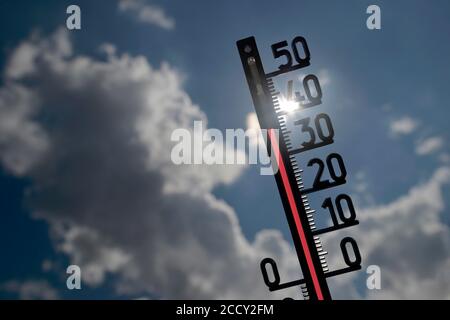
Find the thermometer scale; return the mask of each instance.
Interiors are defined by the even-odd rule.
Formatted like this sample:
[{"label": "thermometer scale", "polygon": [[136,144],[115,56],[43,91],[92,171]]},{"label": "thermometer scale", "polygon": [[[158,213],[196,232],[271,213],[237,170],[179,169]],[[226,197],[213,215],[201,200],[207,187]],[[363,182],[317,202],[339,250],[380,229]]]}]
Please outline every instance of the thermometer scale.
[{"label": "thermometer scale", "polygon": [[[361,257],[356,241],[350,237],[345,237],[339,242],[346,267],[334,270],[329,269],[326,258],[327,253],[322,246],[321,235],[359,224],[352,201],[349,195],[340,194],[334,199],[328,197],[323,200],[322,208],[329,210],[332,225],[318,230],[315,223],[315,212],[309,201],[309,196],[317,192],[345,184],[347,174],[343,158],[337,153],[329,153],[325,159],[316,158],[308,159],[308,151],[328,145],[333,143],[334,131],[330,117],[325,113],[319,113],[311,117],[302,117],[294,122],[308,138],[300,147],[295,147],[287,125],[288,118],[305,110],[319,106],[322,102],[322,91],[318,78],[312,74],[305,76],[302,81],[304,96],[299,92],[293,92],[293,80],[287,81],[287,93],[284,97],[277,88],[274,80],[280,76],[310,66],[310,53],[305,37],[295,37],[290,44],[286,41],[276,43],[271,46],[274,59],[284,57],[286,63],[279,66],[278,70],[269,73],[265,73],[254,36],[237,41],[237,46],[260,126],[268,132],[267,151],[277,163],[272,160],[277,186],[280,194],[299,262],[303,273],[303,279],[282,283],[276,263],[272,258],[265,258],[260,262],[264,281],[270,291],[280,290],[299,285],[305,300],[332,300],[327,282],[327,278],[361,269]],[[303,179],[303,170],[316,168],[315,179],[311,186],[305,186]],[[324,179],[323,174],[326,169],[331,179]],[[297,161],[299,153],[302,157],[302,161]],[[302,55],[298,52],[301,47]],[[343,206],[349,209],[344,211]],[[302,167],[303,162],[307,165]]]}]

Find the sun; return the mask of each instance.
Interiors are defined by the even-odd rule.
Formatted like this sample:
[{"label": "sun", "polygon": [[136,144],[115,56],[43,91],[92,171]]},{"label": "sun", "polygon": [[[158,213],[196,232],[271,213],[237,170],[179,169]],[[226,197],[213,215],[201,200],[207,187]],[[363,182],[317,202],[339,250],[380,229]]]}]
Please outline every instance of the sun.
[{"label": "sun", "polygon": [[286,99],[285,97],[281,97],[279,100],[279,104],[280,110],[281,110],[285,112],[290,113],[299,109],[299,103],[292,100]]}]

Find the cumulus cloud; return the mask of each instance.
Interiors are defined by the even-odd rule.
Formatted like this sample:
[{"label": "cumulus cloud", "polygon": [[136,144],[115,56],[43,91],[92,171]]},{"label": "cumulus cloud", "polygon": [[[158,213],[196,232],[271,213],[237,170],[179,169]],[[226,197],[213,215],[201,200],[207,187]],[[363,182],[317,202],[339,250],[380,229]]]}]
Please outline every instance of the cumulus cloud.
[{"label": "cumulus cloud", "polygon": [[[124,294],[155,294],[165,298],[268,298],[259,270],[259,261],[266,256],[279,257],[281,272],[294,278],[299,276],[292,249],[276,231],[265,231],[258,234],[254,242],[248,242],[242,233],[234,210],[210,192],[216,185],[233,183],[243,171],[243,166],[174,165],[170,158],[172,143],[170,136],[175,128],[192,129],[194,119],[207,124],[207,117],[182,89],[182,75],[164,62],[159,69],[152,67],[144,57],[118,56],[112,46],[108,44],[106,61],[95,60],[89,57],[69,54],[73,50],[57,43],[70,44],[67,33],[59,32],[48,38],[33,37],[18,46],[11,59],[30,48],[34,53],[26,71],[17,72],[12,65],[7,66],[7,87],[2,88],[0,101],[11,95],[4,107],[0,108],[1,132],[8,132],[9,137],[23,136],[31,126],[33,132],[20,139],[4,139],[0,141],[1,163],[14,174],[28,177],[32,183],[25,200],[35,216],[49,223],[56,248],[82,268],[83,282],[94,286],[102,283],[107,273],[117,274],[116,290]],[[10,88],[20,88],[13,94]]]},{"label": "cumulus cloud", "polygon": [[415,152],[419,155],[427,155],[435,153],[437,151],[442,148],[444,144],[444,140],[442,137],[438,136],[433,136],[435,137],[430,137],[423,140],[417,142],[416,148]]},{"label": "cumulus cloud", "polygon": [[418,126],[418,122],[412,118],[407,116],[406,116],[395,120],[391,121],[389,126],[390,130],[391,133],[396,136],[401,135],[407,135],[412,133]]},{"label": "cumulus cloud", "polygon": [[119,0],[118,7],[121,12],[127,12],[134,16],[138,21],[144,23],[154,25],[167,30],[171,30],[175,28],[175,20],[172,18],[167,16],[163,9],[158,6],[149,4],[142,0]]},{"label": "cumulus cloud", "polygon": [[[34,216],[48,222],[56,249],[82,268],[83,282],[93,286],[102,284],[108,272],[114,274],[114,286],[118,293],[134,296],[157,296],[163,298],[266,298],[299,297],[298,289],[271,295],[264,286],[259,268],[260,259],[269,256],[277,260],[283,280],[291,280],[301,277],[294,251],[278,231],[261,230],[250,243],[244,236],[233,208],[212,194],[214,187],[235,182],[244,170],[238,166],[174,165],[170,159],[171,144],[170,137],[174,129],[182,127],[192,131],[193,120],[207,121],[206,116],[183,89],[182,74],[166,63],[155,69],[143,56],[118,55],[114,46],[103,47],[108,54],[105,60],[75,54],[66,32],[60,31],[47,38],[34,36],[20,44],[12,54],[4,72],[4,85],[0,90],[0,137],[9,137],[0,139],[0,164],[14,175],[27,177],[32,185],[24,197]],[[382,269],[382,291],[369,293],[369,297],[404,298],[425,297],[448,298],[450,292],[447,272],[449,265],[449,230],[440,220],[444,210],[442,190],[449,180],[449,169],[443,166],[428,181],[411,189],[408,194],[388,204],[359,210],[360,225],[348,230],[359,242],[365,264],[378,264]],[[357,290],[357,277],[353,274],[348,281],[332,280],[337,297],[366,297]],[[18,56],[29,64],[24,68],[14,62]],[[332,234],[330,243],[339,243]],[[330,257],[329,266],[338,264]],[[254,119],[249,118],[250,127],[255,125]],[[31,50],[33,54],[24,54],[22,50]]]},{"label": "cumulus cloud", "polygon": [[[373,264],[381,267],[381,282],[382,290],[355,290],[354,280],[347,278],[335,279],[336,291],[336,297],[349,297],[345,295],[353,291],[353,298],[388,299],[450,299],[450,234],[449,227],[443,223],[442,219],[446,212],[443,194],[443,188],[450,183],[450,167],[442,167],[435,171],[429,180],[412,188],[407,194],[388,204],[358,210],[358,218],[361,224],[357,227],[349,229],[346,233],[356,239],[364,257],[363,262],[366,267]],[[327,241],[332,243],[341,240],[334,235]],[[330,261],[331,266],[337,261]],[[350,277],[357,277],[354,273]]]},{"label": "cumulus cloud", "polygon": [[0,290],[8,293],[17,295],[19,299],[24,300],[53,300],[58,299],[58,295],[56,290],[45,280],[28,280],[22,282],[13,280],[7,282],[0,285]]},{"label": "cumulus cloud", "polygon": [[47,150],[49,146],[46,134],[39,125],[30,120],[36,111],[36,104],[37,98],[34,94],[26,88],[18,84],[9,83],[0,89],[0,161],[13,173],[19,176],[25,173],[42,155]]}]

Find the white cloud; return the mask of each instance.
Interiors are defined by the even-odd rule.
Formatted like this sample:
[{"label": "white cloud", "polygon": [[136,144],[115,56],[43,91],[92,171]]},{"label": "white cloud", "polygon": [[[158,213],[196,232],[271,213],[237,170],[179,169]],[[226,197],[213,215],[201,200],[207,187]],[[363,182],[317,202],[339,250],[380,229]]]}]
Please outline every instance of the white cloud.
[{"label": "white cloud", "polygon": [[[364,257],[363,262],[365,267],[372,264],[380,265],[381,271],[382,290],[370,290],[364,289],[362,296],[354,290],[355,285],[349,277],[335,280],[337,298],[349,298],[345,293],[354,292],[353,298],[367,297],[373,299],[450,299],[450,279],[448,272],[450,265],[450,234],[449,227],[442,222],[442,217],[446,212],[442,189],[450,183],[450,167],[442,167],[435,172],[428,181],[412,188],[407,194],[388,204],[358,210],[359,226],[347,230],[346,234],[355,238]],[[340,240],[337,235],[327,240],[332,243]],[[330,261],[331,266],[337,261]],[[356,278],[356,273],[350,276]]]},{"label": "white cloud", "polygon": [[418,126],[418,122],[410,117],[406,116],[390,122],[390,132],[394,135],[407,135],[412,133]]},{"label": "white cloud", "polygon": [[36,162],[49,147],[46,133],[35,123],[29,120],[36,112],[36,106],[37,98],[33,92],[21,85],[13,83],[9,83],[0,89],[0,161],[12,172],[17,175],[23,175]]},{"label": "white cloud", "polygon": [[155,5],[148,4],[143,0],[120,0],[118,5],[121,12],[128,12],[134,16],[140,22],[149,24],[154,25],[167,30],[171,30],[175,28],[175,20],[172,18],[167,16],[163,9]]},{"label": "white cloud", "polygon": [[442,137],[437,136],[433,137],[427,138],[421,141],[417,142],[416,147],[416,153],[419,155],[428,155],[434,153],[440,149],[441,149],[444,144],[444,140]]},{"label": "white cloud", "polygon": [[[116,290],[126,294],[157,294],[164,298],[270,298],[260,275],[259,262],[265,256],[279,257],[281,273],[293,278],[300,276],[292,249],[276,231],[261,231],[250,244],[242,233],[234,210],[210,192],[216,185],[232,183],[239,177],[244,166],[209,166],[205,165],[175,166],[170,159],[172,143],[170,137],[173,130],[182,127],[192,130],[193,120],[202,120],[206,127],[207,117],[182,89],[182,75],[165,63],[157,70],[144,57],[118,56],[110,44],[107,48],[107,62],[84,56],[61,54],[53,43],[56,39],[33,38],[25,42],[36,54],[28,71],[7,79],[11,87],[22,87],[0,111],[0,132],[8,132],[11,137],[23,135],[31,125],[35,132],[17,140],[5,139],[0,142],[3,166],[16,174],[26,176],[32,183],[26,199],[35,217],[44,219],[49,223],[56,249],[69,256],[71,263],[81,266],[85,284],[100,285],[108,272],[117,275]],[[0,91],[0,101],[12,91],[9,86]],[[11,109],[24,109],[19,118]],[[46,148],[37,148],[36,136]],[[18,123],[9,128],[10,121]],[[31,94],[34,99],[24,99]]]},{"label": "white cloud", "polygon": [[53,300],[58,299],[58,295],[56,291],[47,281],[43,280],[29,280],[21,282],[12,280],[7,282],[0,285],[0,290],[9,293],[16,294],[20,300]]}]

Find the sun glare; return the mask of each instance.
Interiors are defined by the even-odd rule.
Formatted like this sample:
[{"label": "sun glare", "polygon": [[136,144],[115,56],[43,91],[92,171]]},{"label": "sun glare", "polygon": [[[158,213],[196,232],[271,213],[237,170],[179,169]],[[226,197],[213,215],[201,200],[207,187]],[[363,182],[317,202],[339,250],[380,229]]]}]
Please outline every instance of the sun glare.
[{"label": "sun glare", "polygon": [[298,102],[292,101],[294,100],[289,100],[283,97],[282,96],[279,100],[279,105],[281,110],[287,112],[292,112],[296,110],[298,110],[299,106]]}]

